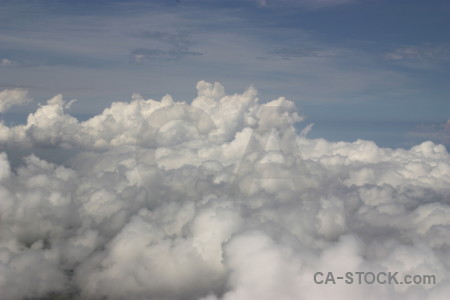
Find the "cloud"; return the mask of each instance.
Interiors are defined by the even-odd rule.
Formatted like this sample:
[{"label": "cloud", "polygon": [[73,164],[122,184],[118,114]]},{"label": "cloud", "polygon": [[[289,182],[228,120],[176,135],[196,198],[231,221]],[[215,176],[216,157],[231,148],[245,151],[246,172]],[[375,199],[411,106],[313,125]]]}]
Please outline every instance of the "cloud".
[{"label": "cloud", "polygon": [[201,52],[189,50],[194,43],[189,39],[189,34],[180,32],[172,33],[161,31],[150,31],[146,30],[139,36],[141,37],[155,42],[159,42],[169,46],[169,49],[155,48],[145,48],[145,47],[133,49],[131,52],[132,59],[137,63],[142,63],[150,61],[154,59],[172,59],[177,60],[187,56],[199,56],[204,54]]},{"label": "cloud", "polygon": [[350,52],[348,50],[336,49],[326,49],[318,47],[312,47],[305,45],[296,45],[298,46],[286,47],[282,47],[268,52],[269,55],[277,56],[283,59],[288,60],[300,58],[329,57],[334,57],[339,56]]},{"label": "cloud", "polygon": [[356,3],[356,0],[295,0],[297,1],[291,0],[272,1],[268,0],[258,0],[257,2],[260,7],[273,6],[278,5],[301,6],[312,9],[320,9],[347,4]]},{"label": "cloud", "polygon": [[5,89],[7,90],[0,91],[0,113],[1,113],[7,110],[11,107],[17,105],[23,105],[29,103],[32,99],[28,98],[28,91],[24,89]]},{"label": "cloud", "polygon": [[172,33],[161,31],[153,31],[147,30],[142,33],[142,37],[146,38],[147,39],[155,40],[165,42],[172,45],[176,48],[186,48],[193,44],[189,39],[189,35],[186,33],[182,32]]},{"label": "cloud", "polygon": [[0,67],[10,67],[18,65],[16,64],[18,63],[14,61],[6,58],[3,58],[0,62]]},{"label": "cloud", "polygon": [[357,2],[356,0],[306,0],[302,2],[308,6],[314,8],[322,8],[336,6],[340,5],[349,4]]},{"label": "cloud", "polygon": [[258,0],[257,2],[260,7],[265,7],[267,5],[267,1],[265,0]]},{"label": "cloud", "polygon": [[284,59],[298,58],[301,57],[314,57],[319,56],[319,53],[317,49],[312,48],[305,46],[296,46],[298,47],[290,48],[279,48],[275,50],[268,52],[268,54],[276,55]]},{"label": "cloud", "polygon": [[427,45],[415,46],[407,46],[398,48],[388,53],[384,56],[389,60],[398,61],[415,61],[446,62],[450,61],[450,47],[444,44],[440,45],[435,45],[425,44]]},{"label": "cloud", "polygon": [[[311,126],[297,135],[294,124],[303,121],[303,115],[293,102],[283,97],[264,103],[259,100],[256,89],[251,87],[241,93],[228,94],[222,84],[200,81],[197,85],[197,96],[189,103],[176,101],[168,94],[160,100],[145,99],[136,93],[129,102],[116,102],[99,114],[86,121],[79,121],[65,112],[65,103],[61,95],[56,96],[29,115],[26,124],[0,128],[0,250],[0,289],[5,300],[66,298],[70,299],[186,299],[220,300],[281,299],[444,299],[449,291],[450,276],[448,231],[450,227],[450,157],[445,147],[428,141],[407,149],[381,148],[371,141],[335,142],[305,137]],[[437,284],[399,285],[337,283],[326,285],[314,283],[315,272],[333,272],[338,276],[359,271],[436,275]],[[40,148],[50,153],[45,160],[38,155]],[[21,164],[12,164],[11,155],[19,156]],[[56,152],[64,158],[56,160]]]},{"label": "cloud", "polygon": [[175,49],[164,50],[153,48],[150,49],[146,48],[137,48],[131,51],[131,56],[136,63],[142,63],[150,61],[156,59],[162,59],[177,60],[189,56],[199,56],[204,54],[200,52],[192,51],[183,49],[179,49],[175,48]]}]

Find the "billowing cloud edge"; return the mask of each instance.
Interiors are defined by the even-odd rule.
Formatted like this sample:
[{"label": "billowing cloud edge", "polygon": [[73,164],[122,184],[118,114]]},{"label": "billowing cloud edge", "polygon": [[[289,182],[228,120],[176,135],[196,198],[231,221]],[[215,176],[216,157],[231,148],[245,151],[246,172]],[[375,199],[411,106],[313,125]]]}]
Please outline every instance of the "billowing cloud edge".
[{"label": "billowing cloud edge", "polygon": [[[190,104],[176,101],[168,95],[157,101],[134,94],[130,103],[117,102],[89,120],[81,122],[64,112],[65,102],[60,94],[28,116],[26,124],[10,127],[0,126],[0,146],[9,153],[45,149],[67,156],[62,165],[34,154],[23,157],[21,165],[14,167],[4,151],[0,156],[0,287],[3,299],[49,299],[63,297],[70,299],[275,299],[380,299],[443,299],[449,293],[450,159],[445,146],[425,142],[408,150],[380,148],[373,142],[361,140],[351,143],[306,138],[306,132],[297,135],[294,125],[304,119],[294,103],[282,97],[267,103],[261,103],[253,87],[240,94],[228,95],[221,84],[201,81],[197,85],[198,95]],[[432,275],[437,279],[434,284],[319,284],[313,281],[317,272],[332,272],[337,275],[358,271]]]}]

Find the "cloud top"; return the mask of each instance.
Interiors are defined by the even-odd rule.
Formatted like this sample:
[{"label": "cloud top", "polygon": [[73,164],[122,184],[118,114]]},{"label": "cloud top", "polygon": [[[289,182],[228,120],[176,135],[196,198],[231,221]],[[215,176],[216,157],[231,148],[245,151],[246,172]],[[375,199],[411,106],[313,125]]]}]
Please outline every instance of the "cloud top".
[{"label": "cloud top", "polygon": [[[6,152],[0,153],[0,289],[3,299],[180,299],[216,300],[285,299],[444,299],[449,292],[450,158],[445,146],[426,141],[408,150],[381,148],[371,141],[335,142],[305,137],[310,125],[301,133],[296,133],[295,124],[303,120],[302,114],[291,101],[282,97],[266,103],[259,101],[255,87],[230,96],[221,84],[201,81],[197,85],[197,97],[190,103],[176,101],[168,95],[157,101],[135,94],[130,102],[116,102],[92,119],[81,122],[66,113],[63,97],[59,94],[28,116],[27,124],[11,127],[0,125],[0,145]],[[435,275],[436,284],[406,285],[355,284],[320,285],[313,281],[315,272],[334,272],[337,276],[356,271],[387,272]],[[19,156],[20,164],[11,162],[14,155]],[[39,153],[49,155],[44,160]]]}]

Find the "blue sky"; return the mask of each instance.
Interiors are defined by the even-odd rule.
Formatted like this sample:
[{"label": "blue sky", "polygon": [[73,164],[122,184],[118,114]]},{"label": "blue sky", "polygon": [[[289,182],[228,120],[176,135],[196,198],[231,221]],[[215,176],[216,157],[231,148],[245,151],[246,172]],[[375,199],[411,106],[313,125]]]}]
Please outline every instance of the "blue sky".
[{"label": "blue sky", "polygon": [[256,87],[262,100],[266,101],[283,96],[296,102],[307,118],[304,124],[315,123],[309,136],[351,141],[359,138],[373,140],[382,146],[407,147],[427,138],[449,145],[449,126],[444,125],[450,118],[450,1],[316,0],[253,0],[213,1],[206,0],[154,1],[7,1],[0,2],[0,90],[20,87],[28,89],[34,101],[26,106],[12,108],[0,117],[9,120],[34,110],[40,102],[60,93],[68,100],[77,98],[68,113],[81,117],[98,113],[113,101],[128,101],[132,93],[141,93],[144,97],[158,99],[168,92],[178,101],[190,101],[195,95],[195,85],[198,80],[220,81],[229,93],[240,92],[251,85]]}]

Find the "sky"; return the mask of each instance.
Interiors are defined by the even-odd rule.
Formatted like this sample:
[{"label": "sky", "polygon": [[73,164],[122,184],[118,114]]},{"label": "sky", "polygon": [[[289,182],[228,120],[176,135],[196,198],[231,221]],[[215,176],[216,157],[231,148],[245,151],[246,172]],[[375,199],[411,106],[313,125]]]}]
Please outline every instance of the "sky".
[{"label": "sky", "polygon": [[380,146],[408,148],[421,141],[428,139],[449,145],[448,129],[444,126],[450,118],[450,89],[448,82],[450,71],[450,39],[448,35],[450,7],[448,1],[395,1],[311,0],[255,1],[249,0],[211,1],[205,0],[153,1],[7,1],[0,2],[0,89],[25,88],[33,100],[26,105],[12,107],[0,116],[11,125],[24,122],[28,114],[54,95],[63,94],[66,99],[77,99],[68,112],[80,119],[86,119],[102,111],[113,101],[129,101],[133,92],[157,99],[169,94],[179,101],[190,101],[195,95],[195,84],[200,80],[221,82],[230,93],[240,92],[250,86],[256,87],[261,99],[266,102],[283,96],[295,102],[307,117],[306,122],[315,124],[310,133],[312,137],[323,137],[334,141],[364,139],[376,141]]}]

